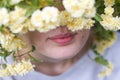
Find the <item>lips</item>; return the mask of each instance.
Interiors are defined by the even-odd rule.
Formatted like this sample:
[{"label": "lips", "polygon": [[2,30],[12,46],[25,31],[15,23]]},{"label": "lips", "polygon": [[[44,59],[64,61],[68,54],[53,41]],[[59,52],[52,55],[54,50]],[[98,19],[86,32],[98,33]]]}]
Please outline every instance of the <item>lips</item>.
[{"label": "lips", "polygon": [[70,43],[73,39],[76,34],[77,33],[67,33],[65,34],[61,34],[48,38],[51,40],[56,43],[60,45],[66,45]]}]

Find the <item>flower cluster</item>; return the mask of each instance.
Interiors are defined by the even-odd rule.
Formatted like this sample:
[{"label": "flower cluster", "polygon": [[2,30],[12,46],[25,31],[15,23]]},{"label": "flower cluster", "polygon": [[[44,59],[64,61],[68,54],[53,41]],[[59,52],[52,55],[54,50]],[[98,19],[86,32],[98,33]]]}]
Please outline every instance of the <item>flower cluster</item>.
[{"label": "flower cluster", "polygon": [[[116,37],[115,33],[111,35],[112,31],[116,31],[120,29],[120,16],[119,18],[120,11],[119,6],[120,8],[120,2],[117,0],[61,0],[57,2],[53,0],[0,0],[0,56],[4,58],[6,61],[6,57],[12,54],[15,59],[15,54],[16,54],[21,50],[27,46],[21,38],[21,35],[26,33],[30,31],[36,31],[36,30],[40,32],[47,32],[61,26],[66,26],[69,30],[74,31],[86,29],[90,29],[91,27],[95,26],[95,32],[98,37],[94,39],[95,46],[94,51],[98,53],[101,53],[107,48],[111,46],[115,41]],[[20,63],[13,65],[9,65],[4,69],[0,70],[0,73],[3,73],[3,77],[5,75],[9,75],[24,74],[28,71],[32,70],[32,66],[30,62],[21,61]],[[107,65],[109,65],[107,61],[103,59],[100,54],[99,54],[97,58],[96,57],[96,62]],[[58,7],[59,5],[63,7],[64,7],[64,9],[59,11]],[[101,61],[103,62],[99,62],[99,59],[103,60]]]},{"label": "flower cluster", "polygon": [[104,71],[100,72],[98,76],[101,78],[107,76],[109,76],[111,73],[114,67],[112,63],[109,62],[108,66],[107,67]]},{"label": "flower cluster", "polygon": [[16,75],[20,74],[18,75],[24,75],[29,72],[35,70],[33,69],[35,66],[31,64],[30,60],[26,61],[24,59],[22,60],[21,61],[21,62],[13,64],[13,65],[8,64],[7,63],[6,68],[1,69],[0,72],[0,77],[7,76]]},{"label": "flower cluster", "polygon": [[8,29],[4,28],[3,31],[5,32],[0,32],[0,39],[1,47],[2,47],[6,50],[10,52],[12,51],[21,50],[21,49],[26,47],[26,45],[20,37],[13,35],[15,34],[10,33],[10,31]]},{"label": "flower cluster", "polygon": [[115,32],[111,35],[113,36],[109,39],[96,40],[95,39],[94,44],[96,44],[96,48],[95,49],[98,53],[102,54],[106,48],[108,48],[112,46],[116,40],[117,36],[116,36]]},{"label": "flower cluster", "polygon": [[[94,22],[91,18],[93,18],[95,16],[96,10],[94,6],[95,1],[93,0],[92,1],[88,0],[85,1],[81,0],[82,1],[76,0],[64,0],[63,2],[64,8],[65,6],[66,11],[62,11],[60,12],[56,7],[52,6],[47,6],[45,7],[41,10],[38,9],[33,12],[28,21],[28,17],[26,16],[25,15],[27,11],[26,9],[22,8],[18,7],[20,6],[16,6],[15,5],[14,10],[10,11],[7,10],[7,8],[3,7],[0,8],[0,15],[2,15],[2,17],[0,17],[0,25],[2,25],[9,28],[12,33],[26,33],[28,31],[32,31],[37,30],[41,32],[46,32],[56,28],[57,27],[63,24],[66,25],[68,25],[68,29],[72,30],[73,31],[81,29],[91,28],[89,27],[93,26]],[[12,0],[11,4],[19,3],[20,1],[21,0],[14,2]],[[67,15],[68,15],[68,17],[63,17]],[[70,4],[68,6],[68,3],[72,3]],[[64,22],[67,21],[67,23]],[[77,6],[76,4],[77,2]],[[84,7],[85,6],[87,7]],[[69,17],[69,20],[68,18]],[[27,24],[28,23],[30,24]],[[89,24],[91,25],[88,25]]]},{"label": "flower cluster", "polygon": [[[106,13],[101,15],[101,16],[103,20],[101,21],[100,22],[103,27],[107,30],[114,30],[115,31],[120,29],[120,17],[116,16],[117,17],[113,17],[113,15],[112,15],[114,11],[114,7],[113,9],[112,6],[110,6],[110,5],[106,7],[104,12]],[[107,3],[107,5],[108,5],[108,4]]]}]

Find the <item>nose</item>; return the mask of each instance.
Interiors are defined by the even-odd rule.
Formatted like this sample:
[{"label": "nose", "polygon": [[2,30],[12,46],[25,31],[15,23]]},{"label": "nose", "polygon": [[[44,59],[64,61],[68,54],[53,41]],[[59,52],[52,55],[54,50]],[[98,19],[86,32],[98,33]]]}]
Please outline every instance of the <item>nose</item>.
[{"label": "nose", "polygon": [[62,26],[57,28],[61,33],[67,33],[72,31],[68,30],[69,29],[65,26]]}]

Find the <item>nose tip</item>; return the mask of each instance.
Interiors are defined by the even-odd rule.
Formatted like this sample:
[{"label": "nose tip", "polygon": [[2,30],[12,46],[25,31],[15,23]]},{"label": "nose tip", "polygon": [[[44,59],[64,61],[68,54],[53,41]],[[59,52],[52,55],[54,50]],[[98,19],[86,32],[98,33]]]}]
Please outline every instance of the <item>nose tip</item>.
[{"label": "nose tip", "polygon": [[68,29],[66,26],[60,26],[62,27],[58,27],[61,33],[66,33],[71,31],[69,30]]}]

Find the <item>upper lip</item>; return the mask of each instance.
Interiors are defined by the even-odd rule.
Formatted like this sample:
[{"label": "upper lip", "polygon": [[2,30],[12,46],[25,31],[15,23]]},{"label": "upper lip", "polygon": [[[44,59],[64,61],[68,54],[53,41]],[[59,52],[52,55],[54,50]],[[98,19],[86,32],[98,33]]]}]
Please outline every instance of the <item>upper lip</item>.
[{"label": "upper lip", "polygon": [[76,33],[66,33],[64,34],[59,34],[49,38],[50,39],[59,39],[66,38],[67,37],[76,35]]}]

